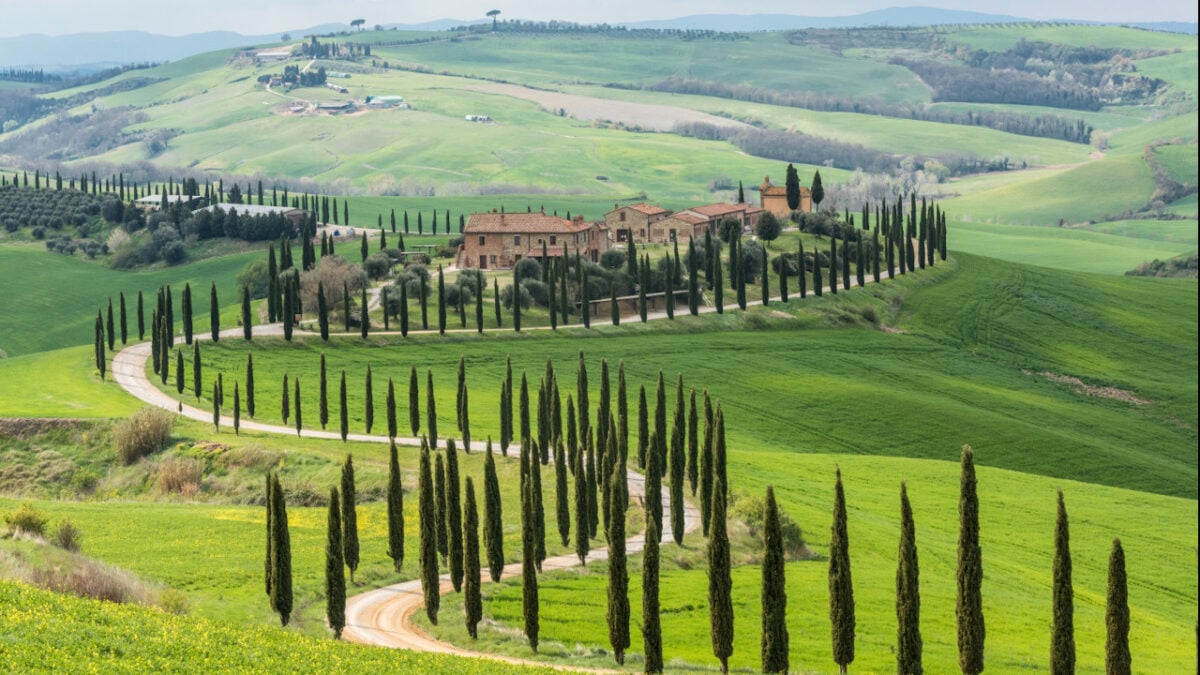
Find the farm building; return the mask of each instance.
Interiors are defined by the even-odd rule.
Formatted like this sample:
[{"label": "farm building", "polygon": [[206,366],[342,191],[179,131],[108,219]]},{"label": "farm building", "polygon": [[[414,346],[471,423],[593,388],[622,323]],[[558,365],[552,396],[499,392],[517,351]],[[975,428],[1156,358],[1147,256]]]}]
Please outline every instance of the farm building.
[{"label": "farm building", "polygon": [[[163,203],[164,195],[160,194],[152,194],[140,198],[135,202],[138,207],[147,210],[156,210],[161,208]],[[203,197],[197,196],[173,195],[165,195],[166,203],[171,204],[182,203],[188,206],[192,206],[201,202]]]},{"label": "farm building", "polygon": [[[759,188],[761,208],[765,211],[769,211],[775,215],[784,218],[788,217],[793,209],[788,208],[787,200],[786,187],[773,185],[767,175]],[[808,187],[800,186],[800,202],[797,210],[804,212],[812,212],[812,203],[811,192]]]},{"label": "farm building", "polygon": [[365,105],[369,108],[379,109],[394,108],[408,108],[409,106],[403,96],[389,95],[383,96],[368,96],[365,100]]},{"label": "farm building", "polygon": [[275,49],[268,49],[259,51],[254,55],[261,61],[283,61],[291,58],[292,54],[291,48],[277,48]]},{"label": "farm building", "polygon": [[672,212],[655,205],[640,203],[624,206],[614,205],[614,209],[605,214],[605,223],[612,231],[616,232],[616,242],[625,242],[628,236],[628,231],[633,230],[635,239],[645,242],[650,225],[669,216]]},{"label": "farm building", "polygon": [[596,263],[601,253],[609,249],[609,228],[601,223],[587,223],[581,215],[572,220],[548,215],[543,212],[525,213],[504,213],[493,211],[470,215],[463,230],[464,242],[459,251],[456,264],[461,268],[498,269],[509,269],[524,257],[544,258],[562,256],[565,247],[569,254],[579,253]]},{"label": "farm building", "polygon": [[262,216],[274,214],[280,214],[291,221],[295,226],[299,227],[309,213],[301,209],[275,206],[250,204],[220,203],[196,210],[192,213],[198,213],[202,211],[214,211],[218,208],[227,213],[234,210],[241,216]]},{"label": "farm building", "polygon": [[464,117],[465,121],[471,122],[484,123],[491,123],[494,121],[490,116],[484,115],[471,114]]},{"label": "farm building", "polygon": [[355,109],[355,104],[352,100],[339,103],[318,103],[316,106],[316,111],[324,113],[329,113],[348,112]]}]

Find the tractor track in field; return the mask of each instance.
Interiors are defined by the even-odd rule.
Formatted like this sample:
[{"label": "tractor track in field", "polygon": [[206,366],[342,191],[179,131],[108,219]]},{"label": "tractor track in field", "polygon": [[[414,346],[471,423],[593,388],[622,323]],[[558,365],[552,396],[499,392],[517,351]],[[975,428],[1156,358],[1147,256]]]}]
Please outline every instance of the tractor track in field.
[{"label": "tractor track in field", "polygon": [[[344,637],[348,640],[365,644],[471,657],[515,664],[597,672],[612,672],[474,651],[435,639],[415,624],[414,617],[425,606],[420,579],[415,579],[361,593],[347,599]],[[148,404],[176,412],[186,418],[213,424],[213,413],[176,400],[153,384],[145,371],[151,353],[151,343],[143,342],[127,346],[112,356],[113,379],[129,393]],[[249,431],[341,441],[340,433],[257,422],[253,420],[239,420],[239,427]],[[549,558],[542,563],[542,570],[568,569],[582,564],[573,553]],[[630,498],[644,498],[644,476],[629,469],[627,477]],[[693,532],[701,524],[696,506],[684,502],[685,533]],[[346,436],[349,441],[386,444],[391,440],[386,436],[351,433]],[[253,336],[278,336],[284,333],[280,323],[252,327]],[[643,532],[626,539],[626,553],[631,554],[642,551],[645,543]],[[510,563],[503,568],[502,579],[520,576],[522,568],[520,563]],[[439,576],[439,595],[454,593],[449,574]],[[220,331],[219,336],[226,340],[243,340],[242,327]],[[608,552],[605,546],[589,551],[588,560],[606,560]],[[399,445],[420,447],[420,439],[398,436],[394,441]],[[670,543],[673,539],[669,518],[664,518],[662,543]],[[662,489],[664,515],[670,513],[670,490],[665,484]],[[647,315],[647,321],[667,319],[666,312],[654,312]],[[233,427],[233,417],[220,415],[219,426]],[[208,340],[212,337],[207,332],[194,334],[194,340]],[[483,443],[473,442],[468,450],[484,451]],[[400,335],[399,331],[375,331],[375,335]],[[715,306],[700,307],[700,313],[716,312]],[[475,329],[447,329],[452,333],[470,333]],[[731,312],[738,309],[736,303],[723,307]],[[548,325],[525,330],[551,330]],[[763,304],[758,300],[747,302],[747,306]],[[485,570],[483,581],[491,579]],[[880,278],[889,278],[885,269]],[[431,330],[410,333],[437,333]],[[851,287],[858,285],[853,277]]]}]

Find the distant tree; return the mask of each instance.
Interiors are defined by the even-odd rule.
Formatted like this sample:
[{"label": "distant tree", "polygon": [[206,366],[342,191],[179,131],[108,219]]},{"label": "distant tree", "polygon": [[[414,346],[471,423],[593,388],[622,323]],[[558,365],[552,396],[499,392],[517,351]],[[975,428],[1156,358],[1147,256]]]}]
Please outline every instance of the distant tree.
[{"label": "distant tree", "polygon": [[190,284],[186,283],[181,296],[181,311],[183,320],[184,338],[186,344],[192,344],[193,338],[193,310]]},{"label": "distant tree", "polygon": [[386,409],[387,427],[389,439],[395,439],[398,431],[397,424],[395,389],[393,381],[389,376],[385,407]]},{"label": "distant tree", "polygon": [[342,370],[339,388],[339,429],[341,437],[344,443],[348,436],[349,427],[348,422],[348,407],[345,372],[346,371]]},{"label": "distant tree", "polygon": [[415,366],[411,366],[410,371],[408,394],[408,408],[410,428],[411,433],[416,436],[420,429],[419,390],[418,378]]},{"label": "distant tree", "polygon": [[972,449],[968,446],[963,446],[961,463],[959,514],[960,518],[960,529],[958,538],[956,611],[957,625],[957,638],[960,668],[965,675],[977,675],[984,671],[984,654],[985,628],[981,592],[983,576],[981,552],[979,541],[978,499]]},{"label": "distant tree", "polygon": [[903,675],[919,675],[923,674],[922,655],[923,647],[919,623],[920,614],[919,571],[914,522],[905,484],[901,482],[901,513],[899,550],[896,580],[897,645],[896,650],[897,672]]},{"label": "distant tree", "polygon": [[801,195],[798,174],[793,165],[789,164],[787,168],[785,184],[786,194],[786,200],[789,210],[794,211],[799,208]]},{"label": "distant tree", "polygon": [[429,442],[430,448],[436,450],[437,446],[437,419],[434,394],[434,386],[432,370],[427,370],[426,395],[427,437]]},{"label": "distant tree", "polygon": [[285,372],[282,379],[281,398],[281,418],[284,423],[287,423],[290,415],[289,388],[288,381],[288,376]]},{"label": "distant tree", "polygon": [[247,341],[252,341],[252,319],[250,297],[249,289],[243,285],[241,296],[242,303],[241,304],[242,316],[241,321],[243,328],[243,339]]},{"label": "distant tree", "polygon": [[272,609],[279,614],[282,626],[288,625],[293,605],[290,538],[284,493],[276,474],[273,478],[274,484],[272,490],[272,509],[270,520],[272,525],[271,558],[271,592],[270,597]]},{"label": "distant tree", "polygon": [[[787,598],[786,593],[785,564],[781,523],[773,487],[767,485],[763,530],[764,554],[762,565],[762,590],[761,594],[762,616],[761,643],[761,668],[763,673],[787,673],[789,669],[789,636],[786,623]],[[910,675],[906,670],[900,675]]]},{"label": "distant tree", "polygon": [[322,430],[326,427],[328,420],[328,405],[327,386],[326,361],[324,353],[320,353],[319,383],[319,420]]},{"label": "distant tree", "polygon": [[1109,561],[1106,609],[1106,672],[1110,675],[1129,675],[1131,671],[1131,657],[1129,649],[1128,636],[1130,624],[1125,558],[1120,540],[1114,539]]},{"label": "distant tree", "polygon": [[745,197],[743,183],[739,179],[738,187],[737,200],[738,204],[745,203]]},{"label": "distant tree", "polygon": [[486,448],[484,479],[485,523],[483,537],[488,559],[489,572],[493,582],[499,581],[504,565],[502,508],[497,474],[490,436]]},{"label": "distant tree", "polygon": [[[724,499],[714,499],[709,526],[709,537],[707,550],[708,572],[708,596],[710,616],[710,636],[714,655],[721,662],[721,673],[728,673],[728,660],[733,652],[734,617],[731,593],[732,589],[729,542],[726,529],[726,512]],[[726,488],[718,476],[714,485],[714,494],[723,494]]]},{"label": "distant tree", "polygon": [[346,582],[344,568],[342,532],[339,497],[337,488],[331,486],[327,525],[327,540],[325,550],[325,578],[326,616],[328,624],[335,634],[335,639],[340,639],[345,623]]},{"label": "distant tree", "polygon": [[321,339],[328,342],[329,336],[329,316],[326,296],[322,280],[318,282],[317,296],[318,310],[318,320]]},{"label": "distant tree", "polygon": [[[239,387],[239,383],[235,381],[235,386],[233,398],[233,425],[236,435],[240,434],[240,411],[241,407],[240,402]],[[182,361],[181,355],[177,350],[177,355],[179,355],[179,361]],[[178,384],[182,385],[182,378]]]},{"label": "distant tree", "polygon": [[387,492],[388,540],[388,555],[393,561],[395,571],[399,572],[402,566],[404,557],[404,521],[402,480],[398,460],[397,448],[393,440],[390,444],[389,453],[389,468]]},{"label": "distant tree", "polygon": [[814,174],[810,189],[812,201],[814,205],[814,210],[816,210],[824,199],[825,193],[819,171],[818,169]]},{"label": "distant tree", "polygon": [[175,369],[177,394],[182,395],[185,388],[184,367],[184,363],[182,351],[178,349],[176,351],[176,362]]},{"label": "distant tree", "polygon": [[362,27],[365,23],[365,19],[358,18],[360,19],[355,19],[350,22],[351,27],[357,29],[361,31]]},{"label": "distant tree", "polygon": [[370,434],[373,426],[374,418],[373,388],[372,375],[370,364],[368,364],[366,371],[364,383],[364,411],[365,433]]},{"label": "distant tree", "polygon": [[497,31],[497,18],[501,13],[501,11],[497,9],[494,9],[487,12],[485,15],[493,19],[493,32]]},{"label": "distant tree", "polygon": [[212,283],[210,290],[210,324],[212,341],[216,342],[219,341],[220,325],[220,311],[215,283]]},{"label": "distant tree", "polygon": [[479,541],[479,524],[474,485],[471,476],[465,478],[465,509],[463,530],[464,550],[464,572],[465,576],[464,611],[466,626],[472,639],[477,639],[477,626],[482,617],[481,576]]},{"label": "distant tree", "polygon": [[768,247],[772,241],[778,238],[783,227],[774,214],[769,211],[764,211],[761,215],[756,225],[756,234],[760,240],[767,242]]},{"label": "distant tree", "polygon": [[294,378],[293,398],[294,406],[294,421],[298,436],[301,436],[302,424],[302,420],[300,386],[300,378],[298,376]]},{"label": "distant tree", "polygon": [[1072,566],[1069,545],[1069,533],[1068,518],[1062,493],[1059,489],[1057,503],[1057,512],[1054,541],[1055,549],[1053,564],[1052,605],[1051,673],[1055,675],[1067,675],[1075,672],[1075,651],[1073,609]]},{"label": "distant tree", "polygon": [[360,335],[364,340],[368,337],[370,322],[367,291],[365,284],[361,291],[360,308]]},{"label": "distant tree", "polygon": [[419,521],[420,577],[424,595],[426,616],[433,625],[437,625],[437,618],[440,600],[437,537],[436,533],[437,521],[433,480],[430,463],[430,453],[427,445],[422,443],[419,471]]},{"label": "distant tree", "polygon": [[841,673],[846,673],[855,656],[854,645],[856,621],[849,553],[845,497],[839,468],[836,473],[835,496],[828,567],[830,615],[832,631],[832,646],[833,658]]}]

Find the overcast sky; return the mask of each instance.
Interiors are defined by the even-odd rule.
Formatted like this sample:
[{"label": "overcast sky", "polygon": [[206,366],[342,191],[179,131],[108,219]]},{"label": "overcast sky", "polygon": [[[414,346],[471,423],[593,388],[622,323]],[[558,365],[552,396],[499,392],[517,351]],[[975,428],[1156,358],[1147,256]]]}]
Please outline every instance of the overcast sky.
[{"label": "overcast sky", "polygon": [[843,0],[837,3],[798,2],[794,0],[611,0],[443,0],[434,3],[400,2],[389,0],[206,0],[196,3],[164,3],[160,0],[0,0],[0,37],[34,33],[57,35],[90,31],[137,30],[174,35],[215,30],[231,30],[245,34],[265,34],[364,17],[368,24],[417,23],[441,18],[468,19],[482,17],[489,9],[501,9],[504,17],[543,20],[553,19],[613,23],[708,13],[782,13],[813,16],[848,15],[894,6],[925,5],[1043,19],[1063,18],[1108,21],[1197,21],[1196,0],[1156,0],[1141,3],[1124,0],[1011,0],[985,4],[974,0],[944,0],[907,3],[890,0]]}]

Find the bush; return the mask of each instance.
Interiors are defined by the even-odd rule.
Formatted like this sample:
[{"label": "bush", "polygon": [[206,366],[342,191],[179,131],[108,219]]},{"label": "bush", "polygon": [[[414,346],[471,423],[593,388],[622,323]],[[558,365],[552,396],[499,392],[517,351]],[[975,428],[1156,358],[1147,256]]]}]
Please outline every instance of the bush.
[{"label": "bush", "polygon": [[379,252],[368,257],[363,263],[363,269],[370,278],[378,280],[384,278],[390,273],[391,265],[391,259],[385,254]]},{"label": "bush", "polygon": [[238,287],[246,287],[249,292],[251,299],[260,299],[266,297],[269,287],[269,268],[266,260],[259,258],[247,264],[237,278]]},{"label": "bush", "polygon": [[199,490],[204,470],[204,463],[197,459],[184,457],[170,457],[163,460],[159,466],[156,476],[156,482],[161,493],[176,493],[186,496],[194,496]]},{"label": "bush", "polygon": [[[765,512],[765,498],[744,493],[735,493],[732,497],[730,511],[732,517],[744,523],[752,537],[761,538]],[[809,553],[801,529],[786,512],[780,510],[779,515],[785,555],[792,560],[808,557]]]},{"label": "bush", "polygon": [[601,266],[609,270],[618,270],[623,268],[626,263],[626,252],[616,249],[610,249],[601,254],[599,262]]},{"label": "bush", "polygon": [[11,531],[17,531],[40,536],[44,535],[47,518],[30,503],[23,503],[12,513],[5,515],[4,520]]},{"label": "bush", "polygon": [[161,409],[152,407],[144,407],[125,420],[118,423],[113,430],[113,442],[120,460],[126,464],[130,464],[149,454],[160,450],[166,446],[174,423],[173,414]]},{"label": "bush", "polygon": [[60,521],[53,534],[51,539],[51,543],[60,548],[73,552],[79,552],[81,548],[82,536],[81,530],[69,519],[65,519]]},{"label": "bush", "polygon": [[542,267],[538,260],[530,257],[526,257],[519,261],[514,268],[514,275],[523,281],[527,279],[535,279],[540,280],[542,277]]},{"label": "bush", "polygon": [[[512,309],[513,303],[513,287],[511,284],[501,289],[500,296],[501,303],[505,309]],[[522,309],[528,309],[532,302],[532,298],[525,284],[522,284],[520,292],[520,305]]]},{"label": "bush", "polygon": [[186,594],[178,590],[169,588],[162,591],[159,596],[158,604],[161,609],[169,614],[180,615],[185,615],[189,613],[190,609],[190,605]]}]

